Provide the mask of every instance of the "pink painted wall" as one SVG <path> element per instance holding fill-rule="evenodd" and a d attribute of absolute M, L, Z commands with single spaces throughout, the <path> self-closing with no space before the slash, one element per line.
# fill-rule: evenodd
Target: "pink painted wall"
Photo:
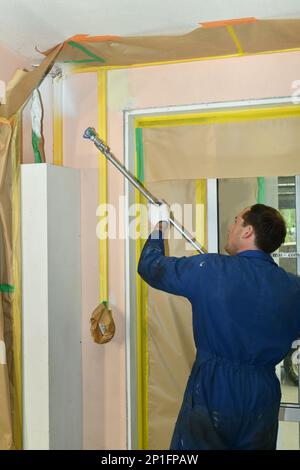
<path fill-rule="evenodd" d="M 89 317 L 99 300 L 98 242 L 95 232 L 97 222 L 96 211 L 98 196 L 98 158 L 92 144 L 82 139 L 82 131 L 89 125 L 97 126 L 97 89 L 96 74 L 69 75 L 65 82 L 64 165 L 82 168 L 82 244 L 83 348 L 84 447 L 91 449 L 126 449 L 126 382 L 125 359 L 125 288 L 124 241 L 109 240 L 109 278 L 110 304 L 113 310 L 116 327 L 116 334 L 113 340 L 105 345 L 96 345 L 92 343 L 89 330 Z M 123 114 L 124 109 L 140 109 L 144 108 L 281 96 L 287 96 L 293 93 L 292 82 L 300 78 L 300 52 L 285 53 L 206 61 L 164 66 L 115 70 L 108 72 L 108 143 L 116 156 L 122 160 L 124 155 Z M 124 180 L 110 164 L 108 170 L 108 201 L 118 207 L 119 197 L 124 192 Z"/>
<path fill-rule="evenodd" d="M 141 69 L 131 69 L 128 73 L 128 84 L 130 96 L 134 97 L 135 107 L 149 107 L 173 105 L 196 104 L 209 102 L 226 101 L 279 96 L 289 96 L 293 93 L 292 82 L 300 78 L 298 70 L 300 63 L 300 53 L 296 52 L 204 61 Z M 113 74 L 117 72 L 109 72 Z"/>

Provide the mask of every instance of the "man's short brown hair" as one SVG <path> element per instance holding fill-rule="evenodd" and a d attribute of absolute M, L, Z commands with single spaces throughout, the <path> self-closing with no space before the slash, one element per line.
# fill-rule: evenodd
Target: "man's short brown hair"
<path fill-rule="evenodd" d="M 249 210 L 242 215 L 244 222 L 243 226 L 250 225 L 253 227 L 255 234 L 255 243 L 258 249 L 260 249 L 269 254 L 273 252 L 284 242 L 286 235 L 286 226 L 285 221 L 279 211 L 272 207 L 261 204 L 256 204 L 251 206 Z"/>

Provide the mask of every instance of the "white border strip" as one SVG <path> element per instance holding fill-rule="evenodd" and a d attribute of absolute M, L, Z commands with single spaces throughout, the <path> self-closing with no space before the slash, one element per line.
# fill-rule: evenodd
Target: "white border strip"
<path fill-rule="evenodd" d="M 132 434 L 131 411 L 131 403 L 132 399 L 131 392 L 131 372 L 130 368 L 131 360 L 131 355 L 130 351 L 131 345 L 131 340 L 130 327 L 131 321 L 130 288 L 130 248 L 129 225 L 129 182 L 125 177 L 124 186 L 124 220 L 125 242 L 125 334 L 126 342 L 125 346 L 126 350 L 126 358 L 125 362 L 126 376 L 126 401 L 127 419 L 126 423 L 127 429 L 127 449 L 132 450 Z M 124 113 L 124 159 L 125 167 L 128 168 L 129 162 L 129 117 L 128 113 Z"/>
<path fill-rule="evenodd" d="M 192 105 L 180 105 L 156 108 L 145 108 L 137 110 L 126 110 L 125 113 L 131 116 L 135 117 L 139 116 L 142 117 L 146 117 L 152 115 L 157 115 L 157 116 L 169 114 L 181 113 L 181 112 L 185 114 L 191 112 L 218 109 L 224 109 L 240 107 L 265 106 L 281 104 L 293 104 L 298 105 L 298 103 L 295 103 L 295 97 L 291 96 L 284 97 L 279 97 L 259 99 L 252 99 L 233 101 L 218 102 L 204 103 Z"/>
<path fill-rule="evenodd" d="M 207 179 L 207 245 L 208 253 L 218 253 L 218 211 L 217 188 L 217 179 Z"/>

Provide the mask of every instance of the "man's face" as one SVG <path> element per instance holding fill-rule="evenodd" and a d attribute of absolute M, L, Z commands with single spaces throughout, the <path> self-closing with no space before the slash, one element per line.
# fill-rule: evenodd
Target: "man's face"
<path fill-rule="evenodd" d="M 225 247 L 226 252 L 231 255 L 234 255 L 239 252 L 242 248 L 243 236 L 245 233 L 246 227 L 245 229 L 244 223 L 243 214 L 251 209 L 247 207 L 236 216 L 233 223 L 228 227 L 228 234 L 227 241 Z"/>

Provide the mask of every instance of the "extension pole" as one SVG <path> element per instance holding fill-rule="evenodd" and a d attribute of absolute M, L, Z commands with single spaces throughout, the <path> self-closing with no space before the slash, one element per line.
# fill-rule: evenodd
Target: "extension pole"
<path fill-rule="evenodd" d="M 125 167 L 111 152 L 109 148 L 99 137 L 95 129 L 90 127 L 85 130 L 83 137 L 92 141 L 98 149 L 127 179 L 131 182 L 133 186 L 141 192 L 149 202 L 156 205 L 160 205 L 162 203 L 155 197 L 141 184 L 137 178 L 128 171 Z M 205 254 L 206 252 L 190 233 L 179 223 L 170 215 L 169 219 L 169 223 L 174 226 L 189 243 L 201 254 Z"/>

